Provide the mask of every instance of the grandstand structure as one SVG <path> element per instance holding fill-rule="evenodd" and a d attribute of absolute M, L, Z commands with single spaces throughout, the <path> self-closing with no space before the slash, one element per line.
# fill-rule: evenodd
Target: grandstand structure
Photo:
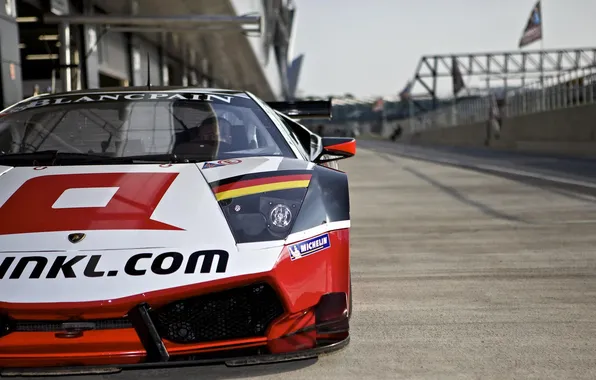
<path fill-rule="evenodd" d="M 402 92 L 392 97 L 360 99 L 334 99 L 333 124 L 347 123 L 368 124 L 373 132 L 389 133 L 399 122 L 410 134 L 422 129 L 446 127 L 483 121 L 488 119 L 491 108 L 498 107 L 504 117 L 545 110 L 556 102 L 567 102 L 574 98 L 573 91 L 579 88 L 590 90 L 596 81 L 596 48 L 577 48 L 573 49 L 562 49 L 469 53 L 446 55 L 428 55 L 420 58 L 414 74 Z"/>

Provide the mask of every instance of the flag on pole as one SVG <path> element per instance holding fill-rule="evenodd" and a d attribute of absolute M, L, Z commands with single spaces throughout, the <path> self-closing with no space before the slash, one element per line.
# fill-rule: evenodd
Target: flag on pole
<path fill-rule="evenodd" d="M 456 58 L 452 56 L 452 77 L 453 91 L 454 95 L 457 95 L 465 86 L 465 84 Z"/>
<path fill-rule="evenodd" d="M 384 102 L 383 98 L 378 98 L 380 99 L 377 99 L 372 108 L 373 112 L 382 112 L 384 109 Z"/>
<path fill-rule="evenodd" d="M 403 90 L 399 93 L 400 100 L 403 101 L 407 100 L 410 98 L 412 86 L 413 86 L 413 81 L 408 81 L 406 85 Z"/>
<path fill-rule="evenodd" d="M 542 23 L 541 4 L 541 0 L 538 0 L 535 5 L 528 20 L 527 24 L 519 41 L 519 49 L 534 42 L 542 39 Z"/>

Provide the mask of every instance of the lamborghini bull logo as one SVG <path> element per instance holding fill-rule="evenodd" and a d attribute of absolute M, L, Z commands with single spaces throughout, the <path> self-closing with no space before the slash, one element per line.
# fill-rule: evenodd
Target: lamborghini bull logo
<path fill-rule="evenodd" d="M 75 244 L 81 241 L 85 238 L 86 235 L 83 233 L 73 233 L 68 235 L 68 239 L 71 243 Z"/>
<path fill-rule="evenodd" d="M 41 256 L 5 256 L 0 263 L 0 279 L 18 279 L 26 277 L 34 279 L 44 278 L 48 279 L 84 277 L 95 278 L 122 276 L 122 272 L 125 276 L 145 276 L 148 272 L 158 275 L 170 275 L 181 271 L 185 274 L 206 273 L 226 273 L 230 253 L 222 250 L 210 250 L 208 251 L 197 251 L 187 256 L 177 252 L 165 252 L 154 257 L 154 253 L 139 253 L 128 258 L 123 268 L 108 270 L 99 270 L 103 255 L 81 255 L 71 256 L 61 255 L 53 257 Z"/>

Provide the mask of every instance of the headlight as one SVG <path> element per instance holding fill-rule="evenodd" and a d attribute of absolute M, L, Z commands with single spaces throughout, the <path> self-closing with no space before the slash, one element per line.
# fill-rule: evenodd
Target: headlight
<path fill-rule="evenodd" d="M 318 166 L 313 171 L 303 172 L 274 172 L 253 174 L 212 184 L 212 187 L 237 243 L 246 243 L 264 241 L 283 240 L 291 233 L 299 232 L 331 222 L 349 220 L 349 194 L 345 174 Z"/>
<path fill-rule="evenodd" d="M 289 233 L 301 208 L 306 189 L 282 190 L 239 197 L 225 201 L 220 201 L 220 205 L 236 239 L 237 243 L 244 243 L 260 241 L 283 240 Z"/>
<path fill-rule="evenodd" d="M 292 220 L 292 213 L 290 208 L 284 204 L 280 203 L 273 207 L 270 213 L 269 218 L 269 223 L 271 223 L 271 228 L 277 228 L 275 229 L 285 230 L 290 224 Z"/>
<path fill-rule="evenodd" d="M 288 173 L 271 172 L 245 176 L 212 185 L 214 191 L 224 214 L 233 233 L 237 243 L 244 243 L 261 241 L 282 240 L 286 238 L 290 232 L 300 210 L 312 175 L 312 172 Z"/>

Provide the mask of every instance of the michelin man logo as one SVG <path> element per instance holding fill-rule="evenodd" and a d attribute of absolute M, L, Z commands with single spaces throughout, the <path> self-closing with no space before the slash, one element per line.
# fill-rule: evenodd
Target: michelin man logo
<path fill-rule="evenodd" d="M 325 232 L 325 234 L 291 245 L 288 248 L 289 254 L 292 261 L 312 254 L 321 251 L 330 247 L 330 243 L 329 234 Z"/>

